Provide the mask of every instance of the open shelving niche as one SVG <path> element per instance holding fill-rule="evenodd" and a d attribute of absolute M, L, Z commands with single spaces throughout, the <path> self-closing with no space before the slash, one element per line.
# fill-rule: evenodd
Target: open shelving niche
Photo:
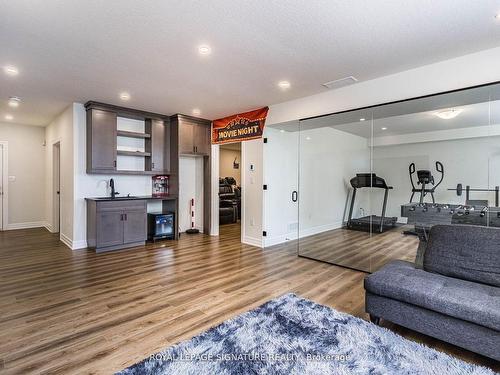
<path fill-rule="evenodd" d="M 151 152 L 146 151 L 146 141 L 151 138 L 151 134 L 146 132 L 145 120 L 132 119 L 123 117 L 117 117 L 117 170 L 121 172 L 128 172 L 132 173 L 142 172 L 146 173 L 147 158 L 151 158 Z"/>

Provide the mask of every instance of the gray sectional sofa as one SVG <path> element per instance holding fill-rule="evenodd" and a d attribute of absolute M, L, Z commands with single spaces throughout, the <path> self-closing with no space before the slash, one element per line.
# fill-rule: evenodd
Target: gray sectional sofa
<path fill-rule="evenodd" d="M 500 229 L 463 225 L 436 225 L 431 229 L 426 249 L 423 258 L 423 269 L 410 262 L 394 261 L 387 264 L 378 271 L 365 278 L 366 302 L 366 310 L 370 315 L 372 322 L 378 324 L 381 318 L 494 359 L 500 360 Z"/>

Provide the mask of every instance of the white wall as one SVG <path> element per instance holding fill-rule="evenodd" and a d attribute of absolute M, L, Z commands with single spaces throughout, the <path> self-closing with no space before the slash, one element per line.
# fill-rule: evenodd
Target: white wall
<path fill-rule="evenodd" d="M 349 180 L 357 174 L 370 172 L 370 150 L 366 139 L 358 136 L 339 131 L 329 127 L 300 132 L 299 185 L 300 198 L 299 221 L 299 236 L 302 237 L 342 227 L 347 205 L 347 196 L 351 188 Z M 356 217 L 362 214 L 358 208 L 362 207 L 367 215 L 370 207 L 367 195 L 359 194 L 356 200 L 355 210 L 353 216 Z"/>
<path fill-rule="evenodd" d="M 370 172 L 370 151 L 367 140 L 368 139 L 326 127 L 299 132 L 282 132 L 269 128 L 265 131 L 269 142 L 264 145 L 265 165 L 265 183 L 269 185 L 269 189 L 265 194 L 265 229 L 267 233 L 266 247 L 289 240 L 307 236 L 341 227 L 346 213 L 348 193 L 351 189 L 349 181 L 357 173 Z M 359 216 L 361 206 L 367 215 L 370 212 L 369 194 L 359 194 L 355 206 L 354 216 Z M 297 185 L 299 180 L 299 207 L 291 201 L 291 193 Z M 300 169 L 300 179 L 298 174 Z"/>
<path fill-rule="evenodd" d="M 262 237 L 263 223 L 263 139 L 247 141 L 242 142 L 242 161 L 241 165 L 242 193 L 242 242 L 252 245 L 262 247 L 263 243 Z M 253 164 L 253 171 L 249 170 Z"/>
<path fill-rule="evenodd" d="M 487 83 L 500 81 L 500 70 L 498 66 L 500 59 L 500 47 L 495 48 L 436 63 L 367 81 L 335 90 L 328 91 L 307 97 L 270 106 L 267 125 L 282 123 L 308 117 L 394 101 Z"/>
<path fill-rule="evenodd" d="M 203 157 L 190 157 L 186 156 L 179 159 L 179 214 L 178 223 L 180 232 L 184 232 L 191 227 L 191 218 L 190 214 L 191 210 L 191 206 L 190 202 L 193 197 L 195 200 L 195 228 L 199 229 L 201 233 L 204 229 L 203 224 L 203 203 L 204 169 L 204 161 Z"/>
<path fill-rule="evenodd" d="M 378 147 L 374 148 L 373 154 L 374 158 L 373 165 L 374 172 L 386 179 L 387 183 L 395 187 L 389 194 L 387 216 L 400 216 L 400 205 L 408 202 L 411 194 L 411 186 L 408 175 L 408 165 L 415 161 L 417 169 L 429 169 L 438 182 L 440 174 L 435 171 L 435 162 L 439 161 L 443 163 L 445 170 L 445 177 L 435 194 L 436 202 L 441 203 L 465 204 L 465 194 L 459 198 L 455 192 L 446 190 L 455 187 L 459 183 L 477 188 L 488 188 L 492 189 L 500 184 L 500 136 L 419 143 Z M 494 205 L 494 193 L 472 193 L 470 199 L 489 199 L 490 205 Z M 373 203 L 381 205 L 381 194 L 380 192 Z M 425 202 L 431 202 L 431 197 L 427 196 Z M 414 201 L 418 201 L 419 197 L 415 195 Z"/>
<path fill-rule="evenodd" d="M 8 173 L 10 177 L 8 184 L 8 212 L 7 229 L 15 229 L 45 226 L 45 209 L 44 205 L 45 193 L 45 148 L 43 144 L 45 137 L 45 131 L 43 127 L 3 123 L 0 123 L 0 141 L 8 141 Z"/>
<path fill-rule="evenodd" d="M 73 239 L 74 187 L 73 165 L 74 161 L 73 122 L 73 106 L 70 106 L 48 125 L 45 129 L 45 137 L 46 141 L 45 154 L 45 215 L 48 229 L 52 230 L 54 222 L 53 213 L 53 158 L 52 156 L 53 144 L 60 142 L 60 157 L 61 161 L 60 176 L 60 200 L 61 204 L 60 237 L 63 242 L 71 248 Z"/>
<path fill-rule="evenodd" d="M 241 182 L 241 151 L 237 150 L 233 150 L 222 148 L 220 148 L 219 167 L 219 176 L 223 178 L 226 177 L 234 177 L 239 186 Z M 233 167 L 234 159 L 240 164 L 240 168 L 236 169 Z"/>

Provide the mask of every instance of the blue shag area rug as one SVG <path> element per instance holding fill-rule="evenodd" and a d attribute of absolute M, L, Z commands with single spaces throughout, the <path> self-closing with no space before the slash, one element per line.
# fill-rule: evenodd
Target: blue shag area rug
<path fill-rule="evenodd" d="M 315 303 L 292 294 L 287 294 L 270 301 L 259 307 L 225 322 L 201 334 L 158 353 L 118 373 L 124 375 L 190 374 L 194 375 L 207 374 L 221 375 L 232 374 L 384 374 L 434 374 L 438 375 L 453 374 L 495 374 L 491 370 L 467 363 L 425 346 L 408 340 L 388 330 L 355 317 Z"/>

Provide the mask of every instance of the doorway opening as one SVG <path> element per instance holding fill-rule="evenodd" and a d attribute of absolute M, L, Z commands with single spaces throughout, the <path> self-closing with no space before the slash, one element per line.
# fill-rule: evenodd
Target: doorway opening
<path fill-rule="evenodd" d="M 60 231 L 61 212 L 60 191 L 60 142 L 58 142 L 53 144 L 52 148 L 53 164 L 53 187 L 52 191 L 53 203 L 53 233 L 59 233 Z"/>
<path fill-rule="evenodd" d="M 0 231 L 7 230 L 8 220 L 8 171 L 7 142 L 0 142 Z"/>
<path fill-rule="evenodd" d="M 241 164 L 241 142 L 220 145 L 219 152 L 219 233 L 223 236 L 228 236 L 241 238 L 241 222 L 243 205 L 242 204 Z"/>

